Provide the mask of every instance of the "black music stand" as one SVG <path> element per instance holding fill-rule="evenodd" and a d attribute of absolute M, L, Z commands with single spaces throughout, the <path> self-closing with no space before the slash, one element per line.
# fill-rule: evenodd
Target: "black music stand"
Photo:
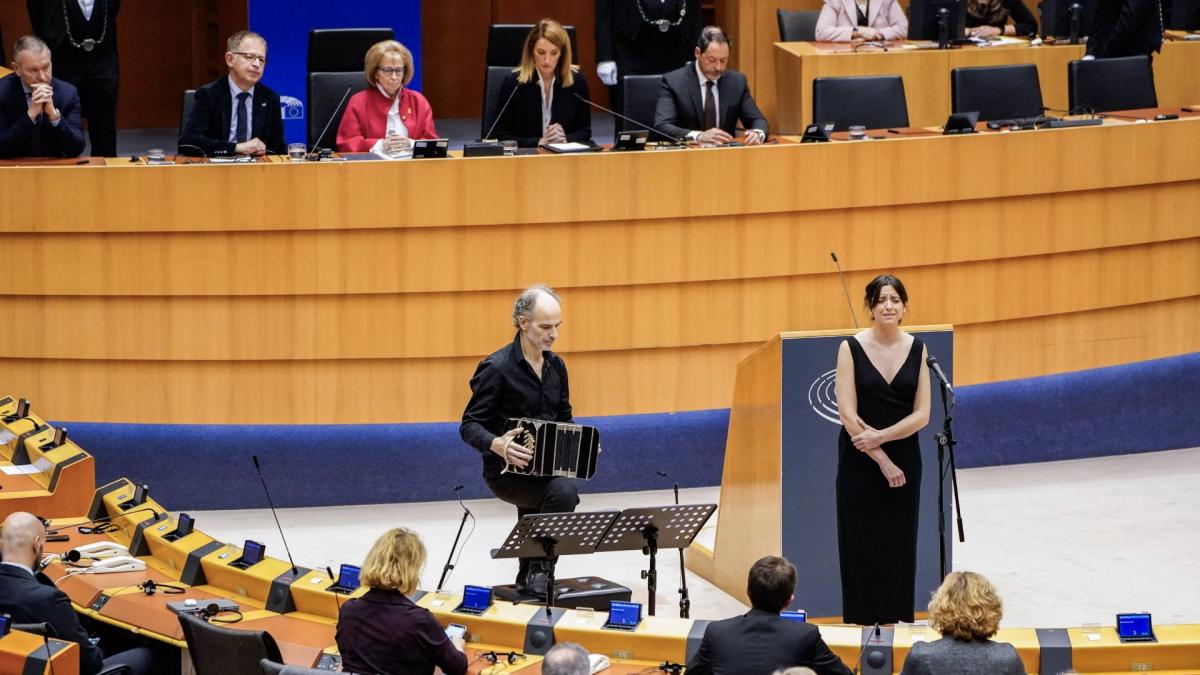
<path fill-rule="evenodd" d="M 655 615 L 655 598 L 657 586 L 656 554 L 660 547 L 683 549 L 688 547 L 717 508 L 717 504 L 696 504 L 655 507 L 632 508 L 622 511 L 596 548 L 595 552 L 639 550 L 649 556 L 649 570 L 642 570 L 642 577 L 648 581 L 648 615 Z"/>
<path fill-rule="evenodd" d="M 592 553 L 618 516 L 617 511 L 598 511 L 537 514 L 524 515 L 508 535 L 501 547 L 491 552 L 492 558 L 544 557 L 547 576 L 546 613 L 550 617 L 556 589 L 555 584 L 554 569 L 558 557 L 562 555 Z"/>

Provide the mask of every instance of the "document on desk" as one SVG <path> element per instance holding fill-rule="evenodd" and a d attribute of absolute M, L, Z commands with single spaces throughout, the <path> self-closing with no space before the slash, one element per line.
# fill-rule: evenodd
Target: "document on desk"
<path fill-rule="evenodd" d="M 36 466 L 32 464 L 28 464 L 24 465 L 12 465 L 0 466 L 0 471 L 7 475 L 28 475 L 41 473 L 41 470 Z"/>
<path fill-rule="evenodd" d="M 588 144 L 576 142 L 567 142 L 563 143 L 550 143 L 542 145 L 552 151 L 558 153 L 591 152 L 597 149 L 593 146 Z"/>
<path fill-rule="evenodd" d="M 4 430 L 0 430 L 0 445 L 6 445 L 10 443 L 17 438 L 16 436 L 6 429 Z"/>

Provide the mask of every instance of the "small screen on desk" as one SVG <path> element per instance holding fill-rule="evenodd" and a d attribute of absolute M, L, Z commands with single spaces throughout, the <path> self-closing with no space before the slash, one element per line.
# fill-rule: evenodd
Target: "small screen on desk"
<path fill-rule="evenodd" d="M 339 571 L 339 575 L 337 585 L 343 588 L 356 589 L 360 586 L 360 567 L 347 564 L 341 564 Z"/>
<path fill-rule="evenodd" d="M 265 545 L 261 543 L 250 540 L 246 540 L 243 548 L 242 561 L 248 565 L 252 565 L 258 563 L 263 559 L 265 550 Z"/>
<path fill-rule="evenodd" d="M 190 515 L 185 513 L 180 513 L 177 523 L 175 534 L 180 537 L 188 535 L 193 531 L 194 521 Z"/>
<path fill-rule="evenodd" d="M 806 610 L 784 610 L 780 612 L 781 618 L 799 622 L 806 622 Z"/>
<path fill-rule="evenodd" d="M 492 602 L 492 592 L 490 588 L 481 586 L 465 585 L 462 605 L 467 608 L 480 610 L 484 610 L 491 606 Z"/>
<path fill-rule="evenodd" d="M 1152 635 L 1152 630 L 1151 615 L 1148 613 L 1117 614 L 1117 626 L 1119 637 L 1147 637 Z"/>
<path fill-rule="evenodd" d="M 11 616 L 8 614 L 0 614 L 0 636 L 6 635 L 10 632 L 11 624 Z"/>
<path fill-rule="evenodd" d="M 625 626 L 636 626 L 640 622 L 642 605 L 639 603 L 613 601 L 610 606 L 609 619 L 610 624 Z"/>

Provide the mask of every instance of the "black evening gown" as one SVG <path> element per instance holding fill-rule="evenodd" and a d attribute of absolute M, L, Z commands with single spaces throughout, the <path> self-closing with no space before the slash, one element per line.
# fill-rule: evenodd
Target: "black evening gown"
<path fill-rule="evenodd" d="M 884 444 L 882 448 L 894 464 L 904 472 L 907 481 L 901 488 L 890 488 L 878 464 L 865 453 L 855 448 L 845 428 L 840 432 L 836 490 L 843 619 L 847 623 L 866 625 L 913 620 L 917 533 L 922 463 L 917 434 Z M 923 343 L 915 336 L 907 358 L 891 383 L 885 381 L 854 337 L 847 339 L 853 358 L 859 417 L 872 428 L 881 429 L 891 426 L 912 413 L 919 380 Z"/>

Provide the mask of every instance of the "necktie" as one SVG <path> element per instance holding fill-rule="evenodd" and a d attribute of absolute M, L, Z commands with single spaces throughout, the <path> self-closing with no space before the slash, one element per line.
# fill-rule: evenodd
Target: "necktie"
<path fill-rule="evenodd" d="M 250 96 L 249 92 L 243 92 L 237 95 L 238 101 L 236 115 L 236 142 L 241 143 L 249 140 L 246 107 L 246 101 Z"/>
<path fill-rule="evenodd" d="M 703 129 L 706 130 L 716 127 L 717 123 L 717 118 L 715 101 L 713 93 L 714 82 L 709 79 L 706 83 L 706 87 L 704 99 L 703 118 Z"/>

